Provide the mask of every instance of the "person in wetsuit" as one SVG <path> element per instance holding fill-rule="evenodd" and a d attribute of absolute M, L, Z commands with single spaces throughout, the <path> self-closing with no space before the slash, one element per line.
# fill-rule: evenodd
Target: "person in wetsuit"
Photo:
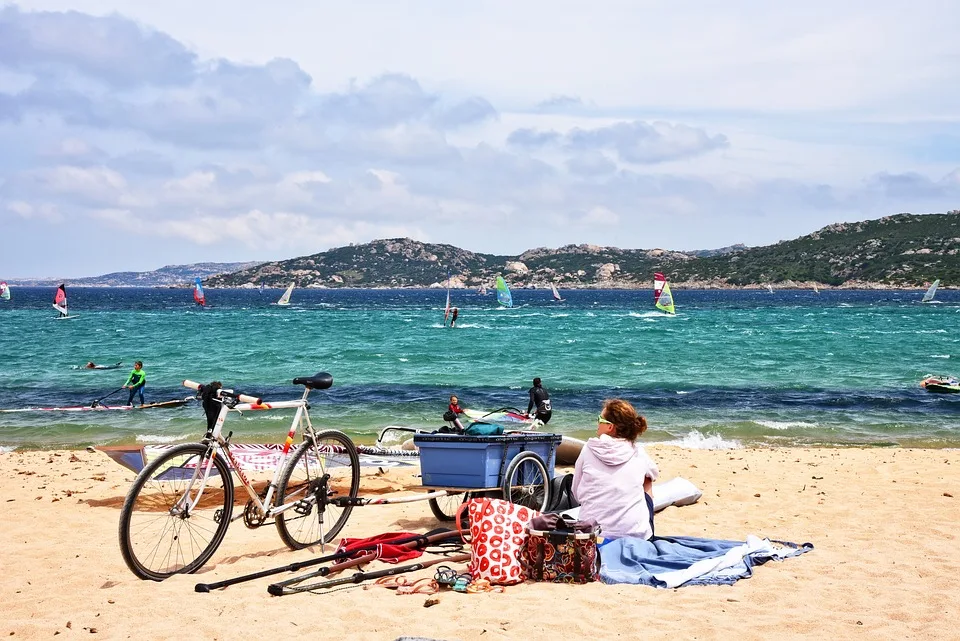
<path fill-rule="evenodd" d="M 133 369 L 123 387 L 130 389 L 127 405 L 130 407 L 135 396 L 139 395 L 140 405 L 144 405 L 144 400 L 143 389 L 145 385 L 146 379 L 145 373 L 142 369 L 143 363 L 140 361 L 136 361 Z"/>
<path fill-rule="evenodd" d="M 536 409 L 535 418 L 539 419 L 543 424 L 548 423 L 552 415 L 552 407 L 548 391 L 542 387 L 541 379 L 537 377 L 533 379 L 533 386 L 529 390 L 529 401 L 527 411 L 528 416 L 535 407 Z"/>
<path fill-rule="evenodd" d="M 454 327 L 458 317 L 458 308 L 454 307 L 452 309 L 452 316 L 450 324 L 450 328 Z"/>

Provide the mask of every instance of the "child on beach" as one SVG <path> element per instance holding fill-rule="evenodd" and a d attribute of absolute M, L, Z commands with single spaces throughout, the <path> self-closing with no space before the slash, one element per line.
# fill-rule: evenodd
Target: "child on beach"
<path fill-rule="evenodd" d="M 588 439 L 577 460 L 572 485 L 572 493 L 580 504 L 579 519 L 584 520 L 593 519 L 600 524 L 604 538 L 637 537 L 648 540 L 654 535 L 652 485 L 659 473 L 656 464 L 635 441 L 647 428 L 646 419 L 628 402 L 621 399 L 606 400 L 598 418 L 597 437 Z"/>
<path fill-rule="evenodd" d="M 457 395 L 452 395 L 450 398 L 450 402 L 448 406 L 448 410 L 444 415 L 444 419 L 451 422 L 461 431 L 464 429 L 458 415 L 466 413 L 459 405 L 459 401 Z"/>
<path fill-rule="evenodd" d="M 136 361 L 133 369 L 123 387 L 130 389 L 127 405 L 131 406 L 135 396 L 139 396 L 140 405 L 144 405 L 144 399 L 143 390 L 146 380 L 145 373 L 142 369 L 143 363 L 140 361 Z"/>

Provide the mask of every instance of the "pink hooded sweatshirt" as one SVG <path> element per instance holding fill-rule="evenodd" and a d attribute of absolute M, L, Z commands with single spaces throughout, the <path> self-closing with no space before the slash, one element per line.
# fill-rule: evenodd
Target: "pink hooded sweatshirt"
<path fill-rule="evenodd" d="M 655 481 L 659 474 L 658 468 L 641 446 L 621 438 L 604 435 L 588 439 L 577 460 L 571 490 L 581 506 L 578 518 L 582 520 L 595 519 L 602 528 L 601 535 L 605 538 L 639 537 L 645 539 L 651 539 L 650 514 L 644 495 L 643 485 L 645 477 Z"/>

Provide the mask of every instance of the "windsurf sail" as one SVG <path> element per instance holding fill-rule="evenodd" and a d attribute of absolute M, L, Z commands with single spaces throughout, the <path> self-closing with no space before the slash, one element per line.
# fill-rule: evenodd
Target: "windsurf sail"
<path fill-rule="evenodd" d="M 936 279 L 930 286 L 924 295 L 921 302 L 926 303 L 933 301 L 937 291 L 941 279 Z"/>
<path fill-rule="evenodd" d="M 552 294 L 554 300 L 560 302 L 558 301 L 563 301 L 564 299 L 560 297 L 560 295 L 555 285 L 551 284 Z"/>
<path fill-rule="evenodd" d="M 657 303 L 662 293 L 663 289 L 666 284 L 667 280 L 663 273 L 657 271 L 654 276 L 654 302 Z"/>
<path fill-rule="evenodd" d="M 510 290 L 502 276 L 498 275 L 496 279 L 497 300 L 500 305 L 507 307 L 513 307 L 512 296 Z"/>
<path fill-rule="evenodd" d="M 815 294 L 820 294 L 820 291 L 816 283 L 814 283 L 813 286 L 813 290 Z"/>
<path fill-rule="evenodd" d="M 478 292 L 481 295 L 487 295 L 488 291 L 485 285 L 481 285 Z"/>
<path fill-rule="evenodd" d="M 67 300 L 65 290 L 65 285 L 61 283 L 56 292 L 53 307 L 59 311 L 62 316 L 68 316 Z"/>
<path fill-rule="evenodd" d="M 670 288 L 669 284 L 661 273 L 655 274 L 655 306 L 668 314 L 675 314 L 674 300 Z M 659 293 L 657 293 L 657 287 L 659 282 L 663 282 L 659 287 Z"/>
<path fill-rule="evenodd" d="M 774 291 L 771 284 L 768 284 L 767 287 L 769 293 L 773 295 Z"/>
<path fill-rule="evenodd" d="M 445 325 L 451 310 L 450 287 L 450 276 L 448 272 L 446 299 L 444 315 L 444 323 Z"/>
<path fill-rule="evenodd" d="M 202 286 L 201 279 L 197 276 L 195 280 L 193 296 L 196 304 L 200 306 L 205 306 L 205 295 Z"/>
<path fill-rule="evenodd" d="M 277 305 L 282 306 L 289 306 L 290 302 L 291 295 L 295 285 L 292 281 L 281 297 L 277 302 Z"/>
<path fill-rule="evenodd" d="M 5 300 L 10 300 L 11 296 L 10 289 L 5 281 L 0 281 L 0 299 Z"/>

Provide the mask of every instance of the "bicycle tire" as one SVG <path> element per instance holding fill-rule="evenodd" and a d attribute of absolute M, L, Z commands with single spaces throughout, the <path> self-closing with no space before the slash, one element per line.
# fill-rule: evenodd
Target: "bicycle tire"
<path fill-rule="evenodd" d="M 542 512 L 546 510 L 549 504 L 551 490 L 549 473 L 545 464 L 540 456 L 533 452 L 526 451 L 519 454 L 510 462 L 502 480 L 501 489 L 505 500 Z"/>
<path fill-rule="evenodd" d="M 432 512 L 437 519 L 442 522 L 451 522 L 455 520 L 458 509 L 462 503 L 466 502 L 471 497 L 471 493 L 467 492 L 452 494 L 442 497 L 429 499 L 429 505 Z M 464 512 L 461 520 L 467 525 L 466 516 L 466 512 Z"/>
<path fill-rule="evenodd" d="M 143 468 L 128 491 L 121 512 L 119 526 L 119 541 L 122 555 L 129 569 L 141 579 L 161 581 L 175 574 L 192 574 L 207 562 L 221 543 L 229 525 L 233 507 L 234 489 L 231 473 L 224 457 L 216 456 L 213 461 L 214 466 L 204 486 L 201 502 L 185 516 L 175 509 L 198 466 L 196 461 L 203 461 L 209 448 L 200 442 L 173 447 Z"/>
<path fill-rule="evenodd" d="M 299 506 L 276 514 L 275 523 L 280 537 L 290 549 L 301 549 L 321 543 L 328 543 L 343 529 L 354 506 L 340 507 L 328 504 L 319 509 L 311 495 L 311 485 L 315 486 L 324 474 L 330 474 L 327 492 L 328 499 L 344 495 L 355 499 L 359 491 L 360 465 L 356 448 L 348 436 L 337 430 L 324 430 L 316 433 L 313 438 L 307 438 L 295 451 L 283 471 L 278 485 L 276 505 L 283 505 L 299 500 Z M 333 522 L 325 529 L 328 513 L 333 515 Z"/>

